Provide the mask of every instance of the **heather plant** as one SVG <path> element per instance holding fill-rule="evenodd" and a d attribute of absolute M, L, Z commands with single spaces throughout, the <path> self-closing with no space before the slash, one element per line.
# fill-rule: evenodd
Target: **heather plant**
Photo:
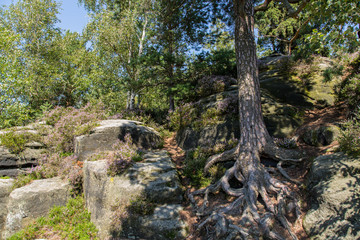
<path fill-rule="evenodd" d="M 142 159 L 139 152 L 137 150 L 132 141 L 130 134 L 126 134 L 123 141 L 118 140 L 112 147 L 113 151 L 109 152 L 105 159 L 106 159 L 107 167 L 107 171 L 110 176 L 114 176 L 123 172 L 124 171 L 133 164 L 134 161 L 138 161 Z"/>
<path fill-rule="evenodd" d="M 223 92 L 226 88 L 233 84 L 236 84 L 236 80 L 230 77 L 220 76 L 209 76 L 199 79 L 198 81 L 196 89 L 196 93 L 197 93 L 199 97 L 204 97 L 208 96 L 212 94 Z"/>
<path fill-rule="evenodd" d="M 177 131 L 186 126 L 191 124 L 193 122 L 197 115 L 196 108 L 193 103 L 185 103 L 187 104 L 182 104 L 177 107 L 176 107 L 174 111 L 169 112 L 169 116 L 168 118 L 170 127 Z"/>
<path fill-rule="evenodd" d="M 13 185 L 13 188 L 18 188 L 28 184 L 32 182 L 33 180 L 50 178 L 58 176 L 69 181 L 70 185 L 71 185 L 73 194 L 76 195 L 80 194 L 82 189 L 82 163 L 78 161 L 76 155 L 64 155 L 57 153 L 52 153 L 54 154 L 47 155 L 41 160 L 38 166 L 33 167 L 24 174 L 18 175 Z"/>
<path fill-rule="evenodd" d="M 71 107 L 65 108 L 59 107 L 54 109 L 45 115 L 44 119 L 48 124 L 52 124 L 54 127 L 49 134 L 45 139 L 45 140 L 48 145 L 53 147 L 55 151 L 60 152 L 73 152 L 74 142 L 74 137 L 82 135 L 87 134 L 97 125 L 97 121 L 105 118 L 106 114 L 103 109 L 101 104 L 95 105 L 87 104 L 85 107 L 78 109 Z"/>
<path fill-rule="evenodd" d="M 25 145 L 30 142 L 35 141 L 42 142 L 42 137 L 38 134 L 33 133 L 24 131 L 25 132 L 16 132 L 16 130 L 10 130 L 0 135 L 0 144 L 8 148 L 11 153 L 18 154 L 22 152 L 25 148 Z"/>
<path fill-rule="evenodd" d="M 356 156 L 360 156 L 360 108 L 359 106 L 356 113 L 355 113 L 353 118 L 347 121 L 343 124 L 343 128 L 338 139 L 340 147 L 340 150 L 345 152 L 350 155 Z"/>
<path fill-rule="evenodd" d="M 295 139 L 289 138 L 273 138 L 275 144 L 279 147 L 283 148 L 292 149 L 297 148 L 297 144 Z"/>
<path fill-rule="evenodd" d="M 90 213 L 86 209 L 83 197 L 78 197 L 70 199 L 66 205 L 67 206 L 56 206 L 52 208 L 47 216 L 38 218 L 38 219 L 20 231 L 9 238 L 9 240 L 38 239 L 48 239 L 51 235 L 51 239 L 89 239 L 97 239 L 97 229 L 90 219 Z"/>

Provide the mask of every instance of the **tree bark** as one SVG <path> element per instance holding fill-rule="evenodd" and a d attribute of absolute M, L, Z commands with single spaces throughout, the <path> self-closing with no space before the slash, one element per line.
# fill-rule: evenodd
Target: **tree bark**
<path fill-rule="evenodd" d="M 270 136 L 266 128 L 262 114 L 261 109 L 260 84 L 259 83 L 255 40 L 254 33 L 254 0 L 234 0 L 235 32 L 235 43 L 238 74 L 237 78 L 239 89 L 238 95 L 239 99 L 240 142 L 239 142 L 241 151 L 251 153 L 259 153 L 263 150 L 265 145 L 270 138 Z M 248 163 L 250 164 L 254 164 L 258 165 L 258 163 Z"/>

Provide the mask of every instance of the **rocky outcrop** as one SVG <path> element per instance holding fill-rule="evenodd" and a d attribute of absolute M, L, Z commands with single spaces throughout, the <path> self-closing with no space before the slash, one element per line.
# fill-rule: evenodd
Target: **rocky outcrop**
<path fill-rule="evenodd" d="M 35 180 L 30 184 L 20 188 L 18 188 L 11 192 L 8 199 L 7 206 L 2 205 L 0 209 L 7 208 L 7 215 L 3 234 L 3 238 L 7 238 L 37 218 L 46 215 L 51 207 L 56 206 L 64 206 L 70 197 L 70 188 L 69 183 L 65 182 L 59 178 Z"/>
<path fill-rule="evenodd" d="M 360 190 L 359 186 L 360 182 L 360 158 L 353 158 L 341 153 L 321 156 L 315 159 L 311 167 L 309 175 L 309 181 L 308 188 L 311 199 L 311 207 L 304 219 L 303 224 L 304 228 L 310 237 L 318 240 L 339 239 L 344 239 L 349 240 L 356 239 L 360 239 Z"/>
<path fill-rule="evenodd" d="M 142 123 L 140 122 L 128 120 L 105 120 L 100 122 L 99 121 L 99 126 L 94 129 L 89 135 L 85 135 L 76 137 L 75 142 L 75 153 L 79 158 L 80 160 L 84 160 L 90 155 L 99 151 L 103 151 L 112 150 L 112 146 L 118 139 L 123 141 L 126 134 L 130 134 L 134 144 L 140 148 L 147 149 L 157 148 L 161 143 L 161 138 L 157 132 L 153 129 L 142 125 Z"/>
<path fill-rule="evenodd" d="M 13 181 L 15 181 L 12 179 L 0 179 L 0 240 L 5 238 L 2 238 L 2 234 L 4 230 L 7 213 L 7 205 L 10 193 L 11 193 Z"/>
<path fill-rule="evenodd" d="M 105 239 L 111 237 L 122 237 L 127 238 L 134 237 L 140 237 L 148 239 L 166 239 L 167 234 L 174 232 L 177 237 L 179 231 L 183 233 L 184 229 L 184 225 L 179 218 L 179 212 L 181 209 L 180 203 L 182 199 L 182 192 L 175 167 L 166 151 L 150 153 L 144 155 L 144 160 L 131 166 L 124 173 L 114 177 L 109 177 L 107 173 L 105 160 L 93 161 L 85 161 L 84 166 L 84 194 L 87 208 L 91 213 L 91 220 L 96 225 L 99 230 L 99 235 L 100 239 Z M 128 211 L 139 199 L 145 199 L 145 202 L 154 203 L 157 205 L 153 213 L 149 215 L 138 215 L 134 216 L 130 215 L 122 220 L 122 224 L 115 225 L 119 218 L 115 219 L 117 215 L 126 216 Z"/>

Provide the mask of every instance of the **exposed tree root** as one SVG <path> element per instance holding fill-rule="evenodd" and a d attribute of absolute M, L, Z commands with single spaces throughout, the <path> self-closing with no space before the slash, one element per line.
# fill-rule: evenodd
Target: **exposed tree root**
<path fill-rule="evenodd" d="M 205 188 L 193 192 L 188 195 L 196 210 L 198 215 L 204 219 L 198 226 L 198 230 L 212 226 L 216 239 L 234 239 L 237 237 L 244 239 L 257 239 L 263 236 L 273 239 L 284 239 L 290 236 L 293 240 L 298 239 L 291 229 L 291 225 L 286 217 L 287 211 L 287 203 L 296 207 L 292 209 L 298 220 L 300 213 L 297 200 L 285 184 L 272 177 L 265 168 L 260 163 L 260 155 L 256 152 L 246 151 L 239 151 L 239 147 L 230 150 L 221 154 L 210 157 L 205 166 L 205 172 L 212 166 L 217 163 L 236 159 L 235 164 L 227 170 L 220 180 L 213 184 Z M 209 195 L 218 193 L 221 189 L 228 195 L 232 196 L 236 198 L 233 202 L 226 206 L 219 207 L 217 210 L 209 209 Z M 279 160 L 278 168 L 281 174 L 290 180 L 291 179 L 281 166 L 282 163 L 287 161 L 294 162 L 299 162 L 300 160 L 289 158 L 283 158 L 279 156 L 279 151 L 273 150 L 270 156 L 276 156 L 275 159 Z M 288 232 L 289 236 L 282 236 L 273 229 L 273 225 L 276 221 Z M 240 184 L 241 188 L 233 188 L 228 181 L 235 178 Z M 194 197 L 198 195 L 203 195 L 203 203 L 199 206 L 197 205 Z M 231 220 L 229 216 L 234 216 L 234 212 L 238 217 L 236 221 Z M 260 207 L 262 203 L 264 209 Z M 269 156 L 266 152 L 264 153 Z"/>

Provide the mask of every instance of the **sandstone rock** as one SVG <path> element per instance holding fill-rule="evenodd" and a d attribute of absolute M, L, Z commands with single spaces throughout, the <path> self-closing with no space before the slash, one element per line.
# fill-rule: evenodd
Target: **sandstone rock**
<path fill-rule="evenodd" d="M 70 187 L 68 183 L 58 178 L 35 180 L 30 184 L 12 191 L 9 197 L 7 206 L 8 210 L 3 237 L 5 238 L 9 237 L 31 222 L 32 221 L 41 216 L 45 216 L 51 207 L 56 206 L 64 206 L 70 197 Z"/>
<path fill-rule="evenodd" d="M 309 175 L 309 184 L 308 186 L 311 199 L 311 208 L 306 215 L 303 222 L 304 228 L 311 238 L 322 240 L 323 239 L 360 239 L 360 208 L 360 191 L 359 187 L 360 179 L 360 158 L 352 158 L 342 153 L 336 153 L 334 154 L 321 156 L 315 159 L 311 168 Z"/>
<path fill-rule="evenodd" d="M 0 240 L 5 238 L 2 238 L 2 234 L 4 231 L 5 222 L 7 214 L 7 205 L 10 193 L 12 189 L 13 181 L 15 180 L 11 179 L 0 179 Z"/>
<path fill-rule="evenodd" d="M 94 153 L 101 151 L 111 150 L 114 143 L 118 140 L 124 140 L 125 135 L 129 133 L 131 136 L 134 144 L 135 144 L 140 148 L 148 149 L 157 148 L 161 143 L 161 139 L 158 133 L 154 129 L 147 127 L 143 126 L 141 122 L 126 120 L 106 120 L 99 122 L 99 126 L 94 129 L 89 135 L 78 136 L 75 140 L 75 152 L 78 156 L 80 160 L 85 160 L 89 156 Z"/>
<path fill-rule="evenodd" d="M 304 133 L 301 137 L 301 138 L 306 144 L 314 146 L 325 146 L 330 144 L 334 141 L 336 140 L 340 133 L 340 128 L 334 125 L 328 125 L 326 126 L 318 126 L 314 128 L 310 128 L 304 131 Z"/>
<path fill-rule="evenodd" d="M 160 204 L 173 204 L 180 203 L 182 199 L 182 192 L 175 167 L 166 151 L 162 151 L 155 153 L 149 153 L 144 155 L 144 161 L 135 164 L 128 169 L 123 174 L 113 177 L 109 177 L 107 173 L 105 160 L 95 161 L 85 161 L 84 166 L 84 195 L 87 208 L 91 213 L 91 220 L 96 225 L 99 230 L 99 236 L 101 240 L 111 236 L 118 236 L 129 231 L 133 231 L 138 232 L 143 226 L 139 224 L 130 226 L 133 230 L 125 229 L 121 227 L 112 230 L 112 216 L 114 216 L 114 206 L 126 208 L 131 202 L 141 197 L 145 197 L 146 200 Z"/>
<path fill-rule="evenodd" d="M 29 167 L 33 165 L 37 165 L 39 160 L 43 158 L 45 150 L 40 148 L 35 149 L 29 148 L 27 148 L 22 152 L 18 154 L 14 154 L 9 151 L 6 147 L 2 146 L 0 146 L 0 176 L 10 176 L 12 177 L 17 175 L 23 170 L 20 170 Z"/>

